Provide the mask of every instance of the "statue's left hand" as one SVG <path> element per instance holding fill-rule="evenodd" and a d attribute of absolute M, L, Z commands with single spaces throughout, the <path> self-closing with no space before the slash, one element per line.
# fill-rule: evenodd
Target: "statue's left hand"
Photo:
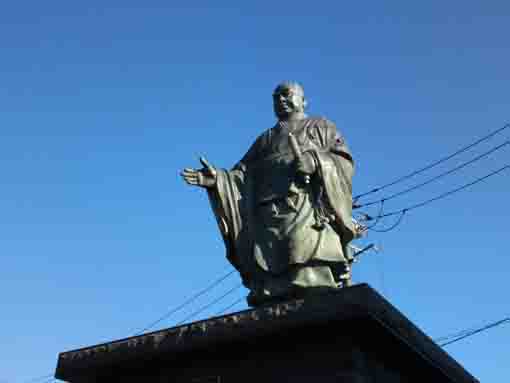
<path fill-rule="evenodd" d="M 301 156 L 297 164 L 297 172 L 301 174 L 302 175 L 309 176 L 314 174 L 316 170 L 317 167 L 315 159 L 312 154 L 308 152 L 304 152 Z"/>
<path fill-rule="evenodd" d="M 204 157 L 200 157 L 200 161 L 203 166 L 203 169 L 195 169 L 187 168 L 182 171 L 181 175 L 187 184 L 206 188 L 211 188 L 216 185 L 217 173 L 216 169 L 211 165 L 208 162 Z"/>

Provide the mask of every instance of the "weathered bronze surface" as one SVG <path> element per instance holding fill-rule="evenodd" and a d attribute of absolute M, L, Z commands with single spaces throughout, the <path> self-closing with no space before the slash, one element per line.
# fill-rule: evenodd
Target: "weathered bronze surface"
<path fill-rule="evenodd" d="M 250 289 L 248 304 L 255 306 L 278 300 L 304 296 L 312 292 L 339 288 L 350 284 L 350 263 L 352 259 L 347 246 L 355 235 L 352 219 L 352 177 L 354 169 L 353 160 L 345 141 L 331 121 L 321 117 L 309 117 L 304 114 L 306 104 L 303 88 L 297 83 L 285 82 L 277 86 L 273 94 L 273 107 L 278 120 L 275 126 L 261 134 L 242 159 L 230 170 L 219 169 L 209 164 L 205 158 L 201 158 L 202 169 L 183 169 L 182 176 L 188 184 L 205 188 L 225 243 L 228 259 L 239 272 L 246 287 Z"/>

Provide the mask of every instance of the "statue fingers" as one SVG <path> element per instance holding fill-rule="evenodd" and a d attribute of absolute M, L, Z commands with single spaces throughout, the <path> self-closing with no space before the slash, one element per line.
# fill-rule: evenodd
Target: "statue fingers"
<path fill-rule="evenodd" d="M 197 173 L 197 170 L 190 168 L 186 168 L 180 173 L 183 174 L 193 174 Z"/>
<path fill-rule="evenodd" d="M 193 170 L 188 170 L 186 169 L 180 173 L 181 177 L 185 178 L 183 179 L 198 180 L 199 174 L 198 172 Z"/>
<path fill-rule="evenodd" d="M 181 175 L 185 181 L 189 183 L 192 182 L 197 183 L 199 179 L 198 174 L 194 173 L 184 173 L 184 171 Z"/>
<path fill-rule="evenodd" d="M 216 176 L 216 169 L 207 161 L 205 157 L 200 157 L 200 162 L 205 169 L 207 169 L 208 173 L 214 176 Z"/>
<path fill-rule="evenodd" d="M 199 179 L 199 175 L 197 174 L 183 174 L 182 176 L 186 179 L 192 179 L 197 180 Z"/>
<path fill-rule="evenodd" d="M 212 168 L 212 167 L 208 162 L 205 157 L 202 157 L 202 155 L 199 159 L 200 162 L 204 168 Z"/>
<path fill-rule="evenodd" d="M 185 182 L 190 185 L 198 185 L 198 179 L 196 178 L 184 178 Z"/>

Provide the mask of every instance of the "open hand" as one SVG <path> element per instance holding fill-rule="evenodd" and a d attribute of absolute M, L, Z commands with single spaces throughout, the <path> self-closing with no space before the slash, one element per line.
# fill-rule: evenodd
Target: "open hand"
<path fill-rule="evenodd" d="M 216 169 L 211 165 L 207 161 L 204 157 L 200 157 L 200 161 L 203 166 L 203 169 L 195 169 L 187 168 L 182 171 L 181 174 L 185 182 L 191 185 L 207 188 L 211 188 L 216 185 L 217 173 Z"/>

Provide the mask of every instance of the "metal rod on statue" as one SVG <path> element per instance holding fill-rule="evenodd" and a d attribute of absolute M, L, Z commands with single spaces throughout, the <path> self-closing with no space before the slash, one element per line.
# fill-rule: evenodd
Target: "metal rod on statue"
<path fill-rule="evenodd" d="M 353 254 L 353 260 L 354 262 L 358 261 L 358 257 L 367 251 L 374 248 L 375 250 L 375 244 L 370 244 L 357 251 Z"/>
<path fill-rule="evenodd" d="M 303 157 L 302 154 L 301 150 L 297 141 L 294 135 L 290 132 L 288 133 L 289 141 L 290 145 L 297 162 L 301 162 Z M 310 177 L 309 175 L 305 175 L 304 180 L 305 184 L 309 184 L 310 182 Z"/>

